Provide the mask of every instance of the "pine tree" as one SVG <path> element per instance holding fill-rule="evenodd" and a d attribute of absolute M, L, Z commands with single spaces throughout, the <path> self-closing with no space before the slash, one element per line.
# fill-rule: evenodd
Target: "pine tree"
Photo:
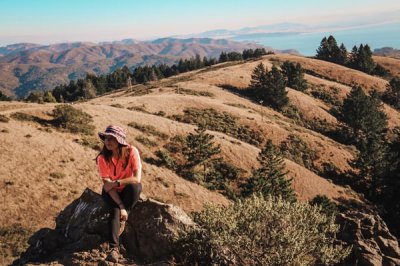
<path fill-rule="evenodd" d="M 347 64 L 348 58 L 348 53 L 346 48 L 343 43 L 342 43 L 340 47 L 339 46 L 340 51 L 337 59 L 337 63 L 343 65 Z"/>
<path fill-rule="evenodd" d="M 266 104 L 278 110 L 280 110 L 289 103 L 289 99 L 287 96 L 287 91 L 285 90 L 286 84 L 285 79 L 280 71 L 274 65 L 271 70 L 267 74 L 265 84 L 265 88 L 262 89 L 261 94 L 261 99 Z"/>
<path fill-rule="evenodd" d="M 90 99 L 95 97 L 96 95 L 96 89 L 90 80 L 88 80 L 84 82 L 82 89 L 83 93 L 83 97 L 86 99 Z"/>
<path fill-rule="evenodd" d="M 352 139 L 359 152 L 358 155 L 352 163 L 359 171 L 358 175 L 365 190 L 370 198 L 377 198 L 381 194 L 383 181 L 388 163 L 386 158 L 388 151 L 385 135 L 387 128 L 387 118 L 385 114 L 381 109 L 381 104 L 378 98 L 369 96 L 365 94 L 360 86 L 354 86 L 351 91 L 349 96 L 344 100 L 342 108 L 342 119 L 352 128 Z"/>
<path fill-rule="evenodd" d="M 399 77 L 395 77 L 393 78 L 392 78 L 387 86 L 386 90 L 383 96 L 383 100 L 394 107 L 395 108 L 400 110 L 400 79 Z"/>
<path fill-rule="evenodd" d="M 213 143 L 214 136 L 210 134 L 206 133 L 206 126 L 199 126 L 196 130 L 195 134 L 191 133 L 185 138 L 184 145 L 182 152 L 186 159 L 187 163 L 185 166 L 186 170 L 193 171 L 194 168 L 199 165 L 203 167 L 203 180 L 205 180 L 207 172 L 208 163 L 214 155 L 219 154 L 221 151 L 220 146 Z"/>
<path fill-rule="evenodd" d="M 219 57 L 219 63 L 225 62 L 228 61 L 228 58 L 226 53 L 225 52 L 221 52 L 220 56 Z"/>
<path fill-rule="evenodd" d="M 375 63 L 373 60 L 372 56 L 372 52 L 368 44 L 364 45 L 360 43 L 359 49 L 355 46 L 354 46 L 352 51 L 350 63 L 349 65 L 353 68 L 362 71 L 366 73 L 371 74 L 375 68 Z"/>
<path fill-rule="evenodd" d="M 261 166 L 257 169 L 253 171 L 252 176 L 248 179 L 246 184 L 243 186 L 242 195 L 246 197 L 254 193 L 260 193 L 266 196 L 270 195 L 275 196 L 282 196 L 283 199 L 290 201 L 295 201 L 296 199 L 294 191 L 291 187 L 291 179 L 286 178 L 287 171 L 285 171 L 284 159 L 279 149 L 273 145 L 271 140 L 268 140 L 266 144 L 260 152 L 257 158 Z"/>
<path fill-rule="evenodd" d="M 263 63 L 259 63 L 253 71 L 251 77 L 250 88 L 256 91 L 258 91 L 263 88 L 264 84 L 265 85 L 267 73 L 268 71 L 266 67 L 264 67 Z"/>
<path fill-rule="evenodd" d="M 384 112 L 379 109 L 381 109 L 381 105 L 378 99 L 369 96 L 365 94 L 361 87 L 356 85 L 352 89 L 348 97 L 344 100 L 343 105 L 341 109 L 341 116 L 342 120 L 350 126 L 352 130 L 352 137 L 356 142 L 358 139 L 362 139 L 366 137 L 370 137 L 374 135 L 379 135 L 383 133 L 387 125 L 387 118 Z"/>
<path fill-rule="evenodd" d="M 323 60 L 328 60 L 329 58 L 329 49 L 328 42 L 326 37 L 324 37 L 321 41 L 320 46 L 317 48 L 316 53 L 316 58 Z"/>
<path fill-rule="evenodd" d="M 287 61 L 285 61 L 282 66 L 282 72 L 287 78 L 287 86 L 296 90 L 301 91 L 305 91 L 307 88 L 307 82 L 304 78 L 304 71 L 299 63 L 295 64 L 291 62 Z"/>
<path fill-rule="evenodd" d="M 45 93 L 44 91 L 43 97 L 43 101 L 46 102 L 53 103 L 57 102 L 55 98 L 51 92 L 52 91 L 46 91 Z"/>

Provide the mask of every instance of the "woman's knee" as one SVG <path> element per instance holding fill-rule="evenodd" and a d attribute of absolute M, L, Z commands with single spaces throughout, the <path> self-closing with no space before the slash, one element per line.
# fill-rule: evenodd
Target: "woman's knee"
<path fill-rule="evenodd" d="M 125 188 L 126 189 L 127 189 L 132 192 L 134 192 L 131 194 L 135 195 L 139 195 L 141 193 L 142 189 L 142 185 L 139 183 L 136 183 L 132 184 L 127 184 Z"/>

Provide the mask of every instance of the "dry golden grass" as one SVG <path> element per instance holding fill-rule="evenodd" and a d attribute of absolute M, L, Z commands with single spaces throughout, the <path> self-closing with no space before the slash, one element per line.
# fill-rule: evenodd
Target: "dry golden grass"
<path fill-rule="evenodd" d="M 400 59 L 393 58 L 389 57 L 377 56 L 373 56 L 374 61 L 379 64 L 383 66 L 385 69 L 390 70 L 390 73 L 394 76 L 400 76 Z"/>
<path fill-rule="evenodd" d="M 222 64 L 208 70 L 192 72 L 151 83 L 150 93 L 135 97 L 123 90 L 74 105 L 92 116 L 97 131 L 101 131 L 110 124 L 121 125 L 127 129 L 128 141 L 139 148 L 143 158 L 154 157 L 153 153 L 156 148 L 146 146 L 134 139 L 144 134 L 127 124 L 134 122 L 143 125 L 151 125 L 168 136 L 185 135 L 194 130 L 195 126 L 171 120 L 166 117 L 176 114 L 182 114 L 185 108 L 212 108 L 220 112 L 226 112 L 238 118 L 238 123 L 261 131 L 265 139 L 272 139 L 273 143 L 278 145 L 292 134 L 302 139 L 316 155 L 315 166 L 321 170 L 323 163 L 330 162 L 342 172 L 351 169 L 348 161 L 354 158 L 354 149 L 338 143 L 320 134 L 297 125 L 294 121 L 271 109 L 257 104 L 221 88 L 217 85 L 226 84 L 240 88 L 245 88 L 249 85 L 252 69 L 261 62 L 270 68 L 274 60 L 289 60 L 301 63 L 304 67 L 322 75 L 328 75 L 342 83 L 349 84 L 356 81 L 368 89 L 376 85 L 381 89 L 387 85 L 386 81 L 330 63 L 291 55 L 269 55 L 260 60 L 237 64 Z M 46 226 L 54 226 L 54 217 L 69 203 L 80 195 L 87 186 L 100 193 L 101 185 L 94 160 L 97 152 L 74 141 L 78 136 L 68 133 L 62 133 L 54 129 L 46 131 L 36 122 L 11 120 L 7 123 L 0 123 L 0 161 L 0 194 L 2 198 L 0 222 L 4 225 L 19 223 L 34 230 Z M 144 194 L 162 201 L 178 205 L 187 211 L 201 210 L 204 203 L 210 202 L 228 204 L 228 200 L 219 193 L 210 191 L 200 186 L 183 179 L 167 169 L 144 163 L 143 172 Z M 330 182 L 290 160 L 285 160 L 289 176 L 293 178 L 293 186 L 300 200 L 309 200 L 320 193 L 333 199 L 354 197 L 347 190 Z M 215 137 L 215 142 L 221 145 L 222 154 L 227 161 L 243 169 L 249 174 L 258 164 L 256 157 L 260 149 L 219 132 L 210 131 Z M 287 88 L 290 101 L 303 113 L 305 120 L 324 119 L 331 125 L 337 125 L 336 118 L 329 114 L 327 104 L 306 94 Z M 11 113 L 22 112 L 48 119 L 55 104 L 37 104 L 17 102 L 0 102 L 0 113 L 9 117 Z M 305 75 L 309 83 L 327 90 L 338 88 L 337 98 L 342 101 L 350 90 L 350 86 L 309 75 Z M 390 128 L 400 125 L 400 116 L 399 112 L 385 105 Z M 177 88 L 213 93 L 213 97 L 177 94 Z M 161 147 L 167 140 L 151 136 Z M 153 115 L 161 111 L 165 112 L 165 116 Z M 124 108 L 116 108 L 110 105 L 118 105 Z"/>
<path fill-rule="evenodd" d="M 387 85 L 387 81 L 381 78 L 369 75 L 359 71 L 352 69 L 336 64 L 320 60 L 308 58 L 292 55 L 280 55 L 278 56 L 272 55 L 266 57 L 274 61 L 283 62 L 287 60 L 300 63 L 304 69 L 310 70 L 324 77 L 328 77 L 341 84 L 350 86 L 354 84 L 358 84 L 364 88 L 368 92 L 375 88 L 379 91 L 384 91 Z"/>

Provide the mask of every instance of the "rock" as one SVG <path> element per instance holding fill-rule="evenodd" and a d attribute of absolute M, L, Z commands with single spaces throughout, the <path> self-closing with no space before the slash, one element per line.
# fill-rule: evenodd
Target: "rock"
<path fill-rule="evenodd" d="M 352 254 L 344 264 L 347 265 L 369 265 L 373 266 L 388 265 L 400 265 L 400 250 L 397 239 L 391 234 L 385 223 L 379 215 L 373 210 L 365 211 L 348 210 L 337 215 L 337 221 L 341 226 L 341 231 L 338 235 L 339 239 L 349 244 L 353 245 L 353 250 Z"/>
<path fill-rule="evenodd" d="M 29 241 L 30 246 L 20 259 L 13 264 L 16 265 L 25 264 L 29 262 L 35 262 L 50 263 L 56 261 L 69 265 L 108 265 L 105 261 L 107 246 L 105 242 L 107 240 L 109 211 L 100 195 L 87 188 L 81 196 L 65 208 L 56 219 L 56 229 L 42 228 L 32 236 Z M 126 257 L 148 262 L 157 262 L 164 259 L 168 259 L 173 249 L 173 239 L 181 232 L 195 225 L 190 217 L 181 209 L 172 205 L 141 197 L 141 199 L 130 213 L 125 230 L 120 239 L 126 250 Z M 125 265 L 137 265 L 130 259 L 125 258 L 121 263 Z"/>

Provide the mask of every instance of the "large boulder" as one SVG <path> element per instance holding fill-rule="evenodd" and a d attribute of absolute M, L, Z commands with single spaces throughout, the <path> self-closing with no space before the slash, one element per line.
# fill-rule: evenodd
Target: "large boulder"
<path fill-rule="evenodd" d="M 79 259 L 87 257 L 85 261 L 104 261 L 108 228 L 109 211 L 100 195 L 87 188 L 81 196 L 63 210 L 56 219 L 56 229 L 44 228 L 35 233 L 28 242 L 30 246 L 20 259 L 13 264 L 24 264 L 30 262 L 42 262 L 61 261 L 65 264 L 86 264 Z M 161 261 L 169 258 L 173 251 L 173 242 L 178 234 L 195 225 L 190 218 L 181 208 L 142 197 L 130 214 L 125 230 L 121 237 L 121 242 L 126 248 L 126 257 L 145 262 L 152 262 Z M 125 264 L 132 264 L 125 260 Z"/>
<path fill-rule="evenodd" d="M 375 211 L 369 210 L 358 211 L 356 210 L 348 210 L 337 215 L 337 221 L 341 226 L 342 230 L 338 237 L 342 240 L 352 245 L 353 245 L 353 251 L 351 255 L 344 264 L 373 266 L 390 265 L 400 265 L 400 250 L 397 239 L 390 233 L 388 228 L 383 220 Z"/>

